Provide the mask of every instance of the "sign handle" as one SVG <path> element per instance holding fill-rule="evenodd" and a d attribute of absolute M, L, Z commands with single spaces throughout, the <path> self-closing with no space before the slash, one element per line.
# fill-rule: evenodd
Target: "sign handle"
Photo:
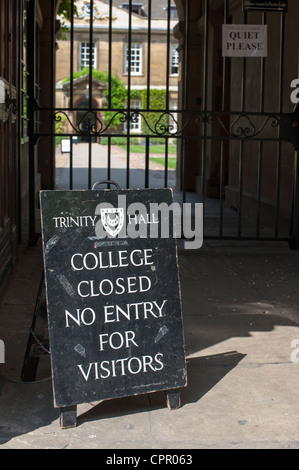
<path fill-rule="evenodd" d="M 121 188 L 115 181 L 109 180 L 104 180 L 106 181 L 101 181 L 94 183 L 93 187 L 92 185 L 92 190 L 94 190 L 96 186 L 100 185 L 101 184 L 105 184 L 110 185 L 112 184 L 116 186 L 118 190 L 121 190 Z"/>

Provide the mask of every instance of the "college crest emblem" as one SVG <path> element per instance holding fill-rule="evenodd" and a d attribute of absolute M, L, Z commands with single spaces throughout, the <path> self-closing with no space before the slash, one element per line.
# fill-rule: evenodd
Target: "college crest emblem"
<path fill-rule="evenodd" d="M 101 208 L 101 219 L 103 226 L 107 233 L 114 237 L 119 234 L 124 224 L 124 209 L 122 208 Z"/>

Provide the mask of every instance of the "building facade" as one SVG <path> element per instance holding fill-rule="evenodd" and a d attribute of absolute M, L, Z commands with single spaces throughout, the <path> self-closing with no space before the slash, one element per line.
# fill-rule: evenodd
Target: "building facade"
<path fill-rule="evenodd" d="M 177 108 L 179 63 L 178 40 L 174 37 L 172 31 L 178 20 L 178 16 L 175 4 L 170 1 L 170 11 L 168 15 L 168 0 L 159 1 L 153 0 L 150 15 L 150 40 L 149 36 L 149 17 L 148 2 L 132 3 L 131 15 L 129 9 L 129 3 L 118 0 L 113 2 L 110 10 L 110 2 L 96 0 L 93 4 L 93 13 L 91 17 L 90 1 L 84 0 L 76 2 L 77 11 L 72 26 L 69 22 L 65 22 L 66 32 L 62 33 L 62 38 L 57 42 L 58 46 L 56 57 L 56 107 L 66 108 L 70 105 L 69 86 L 71 72 L 75 79 L 74 85 L 75 89 L 73 104 L 75 108 L 85 104 L 89 86 L 88 76 L 90 67 L 103 73 L 108 72 L 119 78 L 131 92 L 130 108 L 141 109 L 142 105 L 141 93 L 148 88 L 168 91 L 169 106 L 173 109 Z M 94 107 L 103 108 L 105 104 L 103 100 L 105 85 L 94 77 L 93 84 L 93 91 Z M 141 115 L 136 121 L 131 123 L 131 131 L 137 134 L 142 132 Z M 92 42 L 90 42 L 90 28 L 92 24 Z M 71 39 L 71 29 L 73 25 L 73 34 Z M 130 82 L 128 86 L 128 75 Z"/>

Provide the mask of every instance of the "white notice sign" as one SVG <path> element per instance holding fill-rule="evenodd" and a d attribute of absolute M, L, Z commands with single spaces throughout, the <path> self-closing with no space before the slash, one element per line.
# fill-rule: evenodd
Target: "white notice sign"
<path fill-rule="evenodd" d="M 267 57 L 267 25 L 238 25 L 226 24 L 222 26 L 222 53 L 223 57 Z"/>
<path fill-rule="evenodd" d="M 61 153 L 70 153 L 71 149 L 70 151 L 70 139 L 61 139 Z"/>

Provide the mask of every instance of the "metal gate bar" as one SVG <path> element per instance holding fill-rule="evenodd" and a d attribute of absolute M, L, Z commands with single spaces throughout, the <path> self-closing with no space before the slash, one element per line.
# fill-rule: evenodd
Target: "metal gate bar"
<path fill-rule="evenodd" d="M 209 37 L 209 0 L 205 0 L 205 18 L 204 25 L 205 29 L 204 36 L 204 76 L 203 89 L 204 87 L 203 96 L 203 109 L 206 114 L 207 110 L 208 84 L 208 59 Z M 205 219 L 205 213 L 206 191 L 206 165 L 207 143 L 207 122 L 208 121 L 204 120 L 203 125 L 203 132 L 204 138 L 202 142 L 202 193 L 203 215 Z"/>
<path fill-rule="evenodd" d="M 171 48 L 170 11 L 172 0 L 167 0 L 167 22 L 165 79 L 166 101 L 165 110 L 153 109 L 150 98 L 152 50 L 152 14 L 153 0 L 147 0 L 148 18 L 146 69 L 147 67 L 147 103 L 143 109 L 135 109 L 131 103 L 132 78 L 131 67 L 132 56 L 130 52 L 133 44 L 132 15 L 132 0 L 128 0 L 129 6 L 128 17 L 127 80 L 127 103 L 123 109 L 113 109 L 112 96 L 112 48 L 113 36 L 112 13 L 114 0 L 109 1 L 108 43 L 108 83 L 107 106 L 102 109 L 95 108 L 93 100 L 93 50 L 94 34 L 92 13 L 95 1 L 90 0 L 89 39 L 89 69 L 88 79 L 89 87 L 88 106 L 79 109 L 84 113 L 93 115 L 98 126 L 84 134 L 75 118 L 77 110 L 74 101 L 74 52 L 75 30 L 74 16 L 75 10 L 74 0 L 71 1 L 70 40 L 70 83 L 69 100 L 67 106 L 57 109 L 54 104 L 55 79 L 55 1 L 51 0 L 52 10 L 52 55 L 51 60 L 52 94 L 50 107 L 41 107 L 38 103 L 30 113 L 45 115 L 49 112 L 53 118 L 49 132 L 41 132 L 31 127 L 30 132 L 34 143 L 38 137 L 51 137 L 52 156 L 55 150 L 54 139 L 56 135 L 54 124 L 60 114 L 64 114 L 73 130 L 63 134 L 70 139 L 69 171 L 69 188 L 74 189 L 74 159 L 73 136 L 88 136 L 88 188 L 92 188 L 93 164 L 93 138 L 107 137 L 107 179 L 110 180 L 113 168 L 112 137 L 124 137 L 126 141 L 126 188 L 130 187 L 131 156 L 130 152 L 132 133 L 129 125 L 139 116 L 146 125 L 140 135 L 145 142 L 144 187 L 149 188 L 150 166 L 150 144 L 153 139 L 163 138 L 165 143 L 164 187 L 168 185 L 168 164 L 169 138 L 181 143 L 181 154 L 177 156 L 182 161 L 181 187 L 183 204 L 187 199 L 186 177 L 189 144 L 195 139 L 201 143 L 201 200 L 204 204 L 204 215 L 205 219 L 209 200 L 207 196 L 208 152 L 210 143 L 219 143 L 219 194 L 217 235 L 207 235 L 212 239 L 263 239 L 284 240 L 290 237 L 280 236 L 280 209 L 281 193 L 280 188 L 282 160 L 282 142 L 290 139 L 281 137 L 281 129 L 286 116 L 283 112 L 285 13 L 277 13 L 280 17 L 279 88 L 279 108 L 277 113 L 265 113 L 265 85 L 266 57 L 260 58 L 260 99 L 258 112 L 248 111 L 247 94 L 247 57 L 242 58 L 241 90 L 240 105 L 238 109 L 231 109 L 227 92 L 231 84 L 231 58 L 222 57 L 222 94 L 218 109 L 209 109 L 208 95 L 211 84 L 209 75 L 210 33 L 210 22 L 213 11 L 209 0 L 202 0 L 204 25 L 203 38 L 203 90 L 202 109 L 191 110 L 189 91 L 191 63 L 190 58 L 191 0 L 186 0 L 184 40 L 184 95 L 182 101 L 182 109 L 171 109 L 170 100 L 170 52 Z M 275 218 L 273 235 L 264 237 L 261 230 L 262 215 L 263 169 L 267 142 L 273 142 L 276 146 L 275 203 Z M 244 172 L 246 171 L 247 145 L 248 141 L 257 143 L 258 152 L 256 164 L 256 204 L 254 236 L 244 234 Z M 239 145 L 237 185 L 237 222 L 235 234 L 228 237 L 225 225 L 226 199 L 225 195 L 227 163 L 232 145 Z M 111 132 L 110 124 L 104 125 L 100 120 L 99 113 L 109 111 L 120 115 L 127 126 L 125 132 L 115 131 Z M 172 118 L 178 127 L 174 130 L 169 126 L 163 129 L 158 124 L 162 115 Z M 294 191 L 292 212 L 296 210 L 297 164 L 295 152 L 293 180 Z M 229 23 L 230 0 L 223 0 L 223 24 Z M 161 114 L 154 128 L 150 126 L 146 118 L 148 114 Z M 261 24 L 267 25 L 267 13 L 260 13 Z M 247 25 L 250 12 L 243 12 L 243 22 Z M 265 133 L 265 129 L 274 131 L 274 135 Z M 31 6 L 35 5 L 35 0 L 30 0 Z M 293 222 L 289 230 L 295 230 Z M 193 132 L 196 123 L 197 133 Z"/>
<path fill-rule="evenodd" d="M 185 26 L 184 57 L 184 88 L 183 105 L 183 109 L 186 113 L 189 108 L 189 62 L 190 58 L 189 51 L 190 29 L 190 0 L 186 0 L 186 11 Z M 184 138 L 181 147 L 182 154 L 181 157 L 182 174 L 181 178 L 182 184 L 182 204 L 186 204 L 186 178 L 187 156 L 187 146 L 188 138 Z"/>
<path fill-rule="evenodd" d="M 261 172 L 262 174 L 263 156 L 263 149 L 264 151 L 263 141 L 260 141 L 259 144 L 258 163 L 257 186 L 257 202 L 256 225 L 256 237 L 259 238 L 260 236 L 260 224 L 261 220 L 260 215 L 261 205 L 262 183 Z M 261 57 L 261 65 L 260 88 L 261 91 L 260 96 L 260 105 L 259 109 L 262 114 L 264 112 L 265 100 L 265 61 L 266 61 L 265 57 Z M 262 14 L 262 25 L 267 25 L 267 16 L 264 11 Z"/>
<path fill-rule="evenodd" d="M 284 48 L 285 26 L 285 13 L 281 13 L 281 21 L 280 28 L 281 38 L 280 45 L 281 43 L 280 52 L 280 73 L 279 77 L 280 85 L 280 89 L 279 112 L 282 113 L 283 111 L 283 100 L 284 78 Z M 281 164 L 281 142 L 278 143 L 277 168 L 277 175 L 276 188 L 277 192 L 276 197 L 276 217 L 275 236 L 278 236 L 279 216 L 280 194 L 280 186 Z"/>
<path fill-rule="evenodd" d="M 220 150 L 220 184 L 219 195 L 220 199 L 219 208 L 219 238 L 222 238 L 223 234 L 223 222 L 224 200 L 224 175 L 225 167 L 226 149 L 224 145 L 225 142 L 222 139 Z M 222 71 L 222 98 L 221 107 L 223 113 L 227 110 L 226 88 L 227 86 L 227 58 L 223 56 Z M 224 0 L 223 20 L 223 24 L 227 24 L 228 8 L 228 1 Z"/>

